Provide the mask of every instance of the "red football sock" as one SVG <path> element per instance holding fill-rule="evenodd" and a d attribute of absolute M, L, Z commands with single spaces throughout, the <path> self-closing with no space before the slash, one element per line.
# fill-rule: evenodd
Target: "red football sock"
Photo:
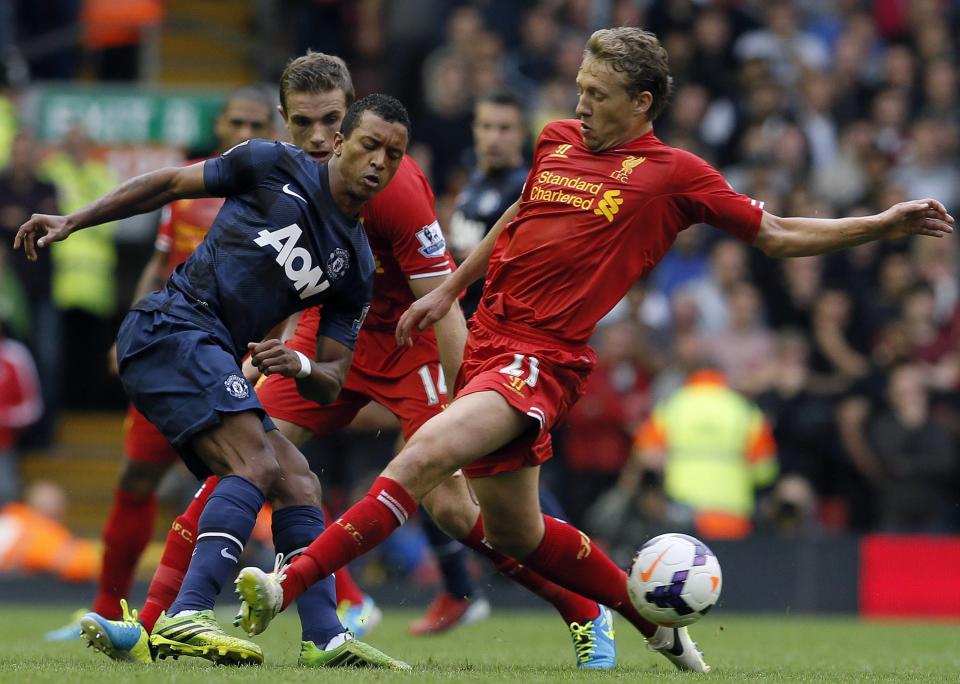
<path fill-rule="evenodd" d="M 347 511 L 306 548 L 284 571 L 286 577 L 282 584 L 284 590 L 283 609 L 317 581 L 329 575 L 352 560 L 378 545 L 415 512 L 418 504 L 414 498 L 398 483 L 381 475 L 373 484 L 367 495 Z"/>
<path fill-rule="evenodd" d="M 199 518 L 218 481 L 217 477 L 211 476 L 204 483 L 184 512 L 173 523 L 167 537 L 162 557 L 149 586 L 146 600 L 138 619 L 148 632 L 152 632 L 154 625 L 160 614 L 172 604 L 178 593 L 195 545 Z"/>
<path fill-rule="evenodd" d="M 476 551 L 493 561 L 497 571 L 521 585 L 553 605 L 567 624 L 575 622 L 582 624 L 599 616 L 599 607 L 597 602 L 583 597 L 548 580 L 530 568 L 495 550 L 484 541 L 482 516 L 478 520 L 468 536 L 460 540 L 463 545 Z"/>
<path fill-rule="evenodd" d="M 117 489 L 110 514 L 103 535 L 104 551 L 97 593 L 91 610 L 108 619 L 117 619 L 121 617 L 120 599 L 129 595 L 137 564 L 151 537 L 157 506 L 155 495 L 137 496 Z"/>
<path fill-rule="evenodd" d="M 522 562 L 566 588 L 595 600 L 617 611 L 627 619 L 645 636 L 651 636 L 656 630 L 656 625 L 642 618 L 633 606 L 627 592 L 627 575 L 583 533 L 575 527 L 544 514 L 545 533 L 539 547 Z"/>
<path fill-rule="evenodd" d="M 335 592 L 336 600 L 338 604 L 343 601 L 347 601 L 353 605 L 360 605 L 363 601 L 363 594 L 353 578 L 348 568 L 345 566 L 334 572 L 335 582 Z M 332 519 L 331 513 L 324 504 L 322 507 L 326 522 L 330 523 Z"/>

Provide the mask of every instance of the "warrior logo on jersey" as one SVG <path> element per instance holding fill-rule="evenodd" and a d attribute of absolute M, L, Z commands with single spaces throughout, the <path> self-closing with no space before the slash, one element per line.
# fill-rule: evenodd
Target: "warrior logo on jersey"
<path fill-rule="evenodd" d="M 276 262 L 284 267 L 285 275 L 291 280 L 301 299 L 306 299 L 329 288 L 330 284 L 324 277 L 324 273 L 320 266 L 313 267 L 312 254 L 306 249 L 297 245 L 304 231 L 295 223 L 275 231 L 261 230 L 254 242 L 261 247 L 269 245 L 277 250 Z"/>
<path fill-rule="evenodd" d="M 422 246 L 418 250 L 423 257 L 431 258 L 443 255 L 446 248 L 445 240 L 438 222 L 434 222 L 424 227 L 416 233 L 416 237 Z"/>
<path fill-rule="evenodd" d="M 348 270 L 350 263 L 350 256 L 347 250 L 337 247 L 331 254 L 327 263 L 327 269 L 329 280 L 338 280 Z"/>
<path fill-rule="evenodd" d="M 231 374 L 224 382 L 224 385 L 228 394 L 237 399 L 246 399 L 249 395 L 249 386 L 244 378 L 235 374 Z"/>
<path fill-rule="evenodd" d="M 571 149 L 572 145 L 570 144 L 560 144 L 554 152 L 549 155 L 551 157 L 567 158 L 567 152 Z"/>
<path fill-rule="evenodd" d="M 635 157 L 631 155 L 626 158 L 622 163 L 621 168 L 612 172 L 611 177 L 621 182 L 627 182 L 634 169 L 646 161 L 646 157 Z"/>

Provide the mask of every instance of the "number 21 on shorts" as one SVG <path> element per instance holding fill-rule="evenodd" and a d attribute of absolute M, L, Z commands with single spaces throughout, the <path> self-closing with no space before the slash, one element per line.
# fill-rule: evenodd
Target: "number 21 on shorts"
<path fill-rule="evenodd" d="M 506 367 L 502 368 L 499 372 L 515 377 L 521 378 L 526 375 L 525 381 L 528 386 L 535 387 L 539 374 L 539 360 L 535 357 L 518 354 L 514 354 L 514 361 Z"/>

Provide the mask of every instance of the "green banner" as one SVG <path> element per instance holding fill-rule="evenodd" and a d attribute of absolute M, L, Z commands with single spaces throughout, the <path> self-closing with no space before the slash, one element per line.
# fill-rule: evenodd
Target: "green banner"
<path fill-rule="evenodd" d="M 41 140 L 52 144 L 62 138 L 73 125 L 80 123 L 96 143 L 103 145 L 127 143 L 155 143 L 175 145 L 187 149 L 214 147 L 213 124 L 223 104 L 226 93 L 194 92 L 179 90 L 148 89 L 136 86 L 37 86 L 29 96 L 27 123 Z"/>

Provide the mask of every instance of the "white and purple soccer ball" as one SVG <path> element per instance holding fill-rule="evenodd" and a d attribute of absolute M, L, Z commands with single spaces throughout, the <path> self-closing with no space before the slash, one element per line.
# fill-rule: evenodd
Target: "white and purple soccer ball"
<path fill-rule="evenodd" d="M 682 627 L 696 622 L 712 608 L 719 599 L 722 586 L 722 573 L 717 557 L 704 543 L 694 537 L 682 534 L 671 533 L 655 537 L 644 544 L 633 559 L 628 575 L 628 592 L 635 608 L 647 620 L 666 627 Z"/>

